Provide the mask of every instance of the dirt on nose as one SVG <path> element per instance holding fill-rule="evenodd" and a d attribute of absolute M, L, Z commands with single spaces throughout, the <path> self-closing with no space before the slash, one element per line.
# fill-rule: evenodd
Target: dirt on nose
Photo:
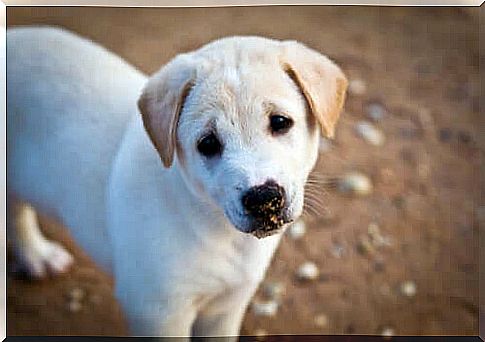
<path fill-rule="evenodd" d="M 291 220 L 287 218 L 284 212 L 285 202 L 285 198 L 275 198 L 270 201 L 259 207 L 258 207 L 256 215 L 255 224 L 256 228 L 251 231 L 251 235 L 252 234 L 258 238 L 263 238 L 271 235 L 275 233 L 287 223 L 289 223 Z"/>

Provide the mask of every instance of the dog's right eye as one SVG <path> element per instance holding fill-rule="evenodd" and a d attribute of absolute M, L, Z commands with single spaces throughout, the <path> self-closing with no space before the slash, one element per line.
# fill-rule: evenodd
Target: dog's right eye
<path fill-rule="evenodd" d="M 200 153 L 206 157 L 211 157 L 222 154 L 222 146 L 219 140 L 215 134 L 214 133 L 210 133 L 199 140 L 197 144 L 197 148 Z"/>

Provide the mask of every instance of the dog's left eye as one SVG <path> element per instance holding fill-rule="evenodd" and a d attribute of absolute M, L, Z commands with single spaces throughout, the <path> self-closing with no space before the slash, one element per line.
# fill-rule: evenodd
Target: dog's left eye
<path fill-rule="evenodd" d="M 293 120 L 289 118 L 279 115 L 272 115 L 270 118 L 270 128 L 272 133 L 275 134 L 283 134 L 289 131 L 289 130 L 293 125 Z"/>

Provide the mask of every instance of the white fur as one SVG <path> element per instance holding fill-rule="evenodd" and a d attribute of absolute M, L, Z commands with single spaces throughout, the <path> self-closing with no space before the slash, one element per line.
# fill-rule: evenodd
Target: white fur
<path fill-rule="evenodd" d="M 261 38 L 245 37 L 224 39 L 184 56 L 197 70 L 193 88 L 186 100 L 177 131 L 177 138 L 184 155 L 182 162 L 176 155 L 171 168 L 163 168 L 159 156 L 147 134 L 135 104 L 148 78 L 98 45 L 61 30 L 50 28 L 23 28 L 8 31 L 8 190 L 40 211 L 56 215 L 71 231 L 77 241 L 98 263 L 115 276 L 116 294 L 126 313 L 132 333 L 136 335 L 189 336 L 237 335 L 247 305 L 263 277 L 281 237 L 278 233 L 260 240 L 247 233 L 247 223 L 240 202 L 242 192 L 271 178 L 286 189 L 293 220 L 301 214 L 303 203 L 303 188 L 307 177 L 317 158 L 318 127 L 308 127 L 306 100 L 298 88 L 278 66 L 278 42 Z M 224 144 L 223 158 L 209 163 L 197 152 L 196 143 L 210 119 L 214 119 Z M 268 133 L 268 117 L 264 106 L 270 102 L 279 107 L 274 109 L 292 116 L 296 124 L 286 136 L 275 137 Z M 157 94 L 161 76 L 155 74 L 145 90 Z M 188 67 L 182 63 L 174 77 L 180 77 Z"/>

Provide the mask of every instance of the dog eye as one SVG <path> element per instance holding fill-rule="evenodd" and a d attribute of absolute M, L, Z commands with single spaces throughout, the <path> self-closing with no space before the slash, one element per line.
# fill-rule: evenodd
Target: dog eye
<path fill-rule="evenodd" d="M 283 134 L 289 131 L 289 130 L 293 125 L 293 120 L 289 118 L 279 115 L 272 115 L 270 118 L 270 128 L 272 133 L 275 134 Z"/>
<path fill-rule="evenodd" d="M 212 157 L 216 155 L 220 155 L 222 152 L 222 146 L 220 142 L 214 133 L 210 133 L 199 140 L 197 144 L 197 148 L 199 152 L 203 155 L 207 157 Z"/>

